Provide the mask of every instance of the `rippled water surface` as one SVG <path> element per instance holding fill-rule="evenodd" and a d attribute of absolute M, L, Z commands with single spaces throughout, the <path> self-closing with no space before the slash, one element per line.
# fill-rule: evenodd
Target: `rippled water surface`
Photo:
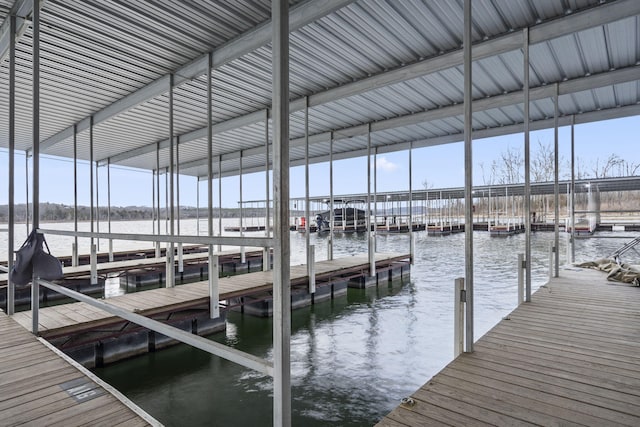
<path fill-rule="evenodd" d="M 367 290 L 350 289 L 346 296 L 292 312 L 291 346 L 293 425 L 316 426 L 371 426 L 398 404 L 401 398 L 412 393 L 449 362 L 453 355 L 453 279 L 464 275 L 464 234 L 433 238 L 420 231 L 416 236 L 416 258 L 410 280 Z M 98 374 L 167 426 L 233 425 L 242 426 L 272 425 L 272 379 L 200 351 L 181 345 L 96 370 Z M 524 235 L 493 239 L 485 232 L 476 232 L 474 237 L 475 287 L 475 337 L 480 337 L 516 306 L 516 254 L 524 252 Z M 226 332 L 213 335 L 212 339 L 261 357 L 271 358 L 272 320 L 229 313 Z M 549 243 L 553 237 L 553 233 L 533 233 L 532 238 L 533 253 L 532 264 L 534 290 L 546 281 Z M 584 260 L 606 256 L 627 240 L 608 237 L 577 241 L 577 259 Z M 334 253 L 336 257 L 366 252 L 366 237 L 362 235 L 336 236 Z M 409 236 L 392 234 L 378 236 L 378 251 L 408 252 Z M 291 233 L 292 264 L 301 263 L 304 258 L 304 235 Z M 310 242 L 316 245 L 316 260 L 326 259 L 326 238 L 313 234 Z M 117 231 L 134 231 L 151 225 L 122 223 Z M 185 221 L 183 234 L 194 234 L 195 222 Z M 564 264 L 566 248 L 562 239 L 560 253 Z M 70 242 L 53 245 L 61 250 Z"/>

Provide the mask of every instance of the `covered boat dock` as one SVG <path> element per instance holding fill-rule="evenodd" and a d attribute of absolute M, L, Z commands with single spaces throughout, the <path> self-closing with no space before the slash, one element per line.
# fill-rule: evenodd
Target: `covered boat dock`
<path fill-rule="evenodd" d="M 340 159 L 367 157 L 366 206 L 371 206 L 377 155 L 403 150 L 409 157 L 409 200 L 413 200 L 415 168 L 411 157 L 415 149 L 464 141 L 464 222 L 473 223 L 473 139 L 522 133 L 524 152 L 524 212 L 530 212 L 531 184 L 530 132 L 541 129 L 554 129 L 554 197 L 559 198 L 558 127 L 571 126 L 573 154 L 573 128 L 582 124 L 640 114 L 639 2 L 634 0 L 480 1 L 399 2 L 383 0 L 188 2 L 161 0 L 150 2 L 71 2 L 56 0 L 1 0 L 0 5 L 0 124 L 0 147 L 7 151 L 6 180 L 8 187 L 7 254 L 15 252 L 16 159 L 27 163 L 31 229 L 41 230 L 42 156 L 61 156 L 73 164 L 74 180 L 69 187 L 77 211 L 79 187 L 90 193 L 90 231 L 79 231 L 75 214 L 74 238 L 90 238 L 93 258 L 95 238 L 141 240 L 168 247 L 167 265 L 173 266 L 183 244 L 207 244 L 210 274 L 216 266 L 214 255 L 223 246 L 256 246 L 273 253 L 273 361 L 262 360 L 227 348 L 209 347 L 212 353 L 273 377 L 273 425 L 291 425 L 290 306 L 290 167 L 305 166 L 305 199 L 309 200 L 309 164 L 330 162 L 330 199 L 334 199 L 334 162 Z M 110 218 L 100 224 L 97 207 L 104 202 L 104 181 L 108 208 L 112 192 L 111 177 L 118 166 L 148 171 L 153 190 L 139 195 L 154 206 L 154 234 L 112 234 Z M 239 176 L 239 203 L 243 202 L 243 175 L 264 173 L 266 224 L 263 236 L 214 235 L 215 204 L 222 208 L 222 177 Z M 180 176 L 206 181 L 207 231 L 204 236 L 185 236 L 180 229 Z M 465 227 L 466 328 L 464 332 L 464 352 L 474 353 L 473 303 L 474 287 L 473 228 Z M 525 302 L 531 302 L 531 218 L 525 217 Z M 219 316 L 217 280 L 209 280 L 212 319 Z M 33 286 L 31 331 L 38 334 L 38 286 Z M 375 275 L 375 238 L 372 233 L 368 247 L 369 275 Z M 9 280 L 7 313 L 14 316 L 13 285 Z M 162 231 L 160 213 L 162 203 L 169 214 L 167 231 Z M 575 192 L 575 158 L 571 156 L 570 196 Z M 555 248 L 559 247 L 559 215 L 555 212 Z M 174 286 L 173 269 L 168 268 L 167 287 Z M 88 180 L 78 178 L 80 168 L 88 169 Z M 410 233 L 407 244 L 412 249 L 415 235 Z M 554 276 L 559 275 L 557 249 Z"/>

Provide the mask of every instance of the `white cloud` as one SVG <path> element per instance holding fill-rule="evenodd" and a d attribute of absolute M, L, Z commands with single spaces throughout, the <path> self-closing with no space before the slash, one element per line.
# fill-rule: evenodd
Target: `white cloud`
<path fill-rule="evenodd" d="M 380 157 L 379 159 L 378 157 L 376 164 L 377 168 L 385 172 L 393 172 L 398 168 L 398 164 L 389 161 L 384 157 Z"/>

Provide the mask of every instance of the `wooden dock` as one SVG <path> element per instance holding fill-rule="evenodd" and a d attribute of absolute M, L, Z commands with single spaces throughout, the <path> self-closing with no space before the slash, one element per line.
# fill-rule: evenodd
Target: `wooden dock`
<path fill-rule="evenodd" d="M 466 425 L 582 425 L 601 426 L 619 425 L 640 426 L 640 288 L 607 281 L 604 273 L 576 268 L 561 269 L 561 277 L 553 280 L 534 294 L 530 303 L 524 303 L 475 343 L 473 353 L 461 355 L 412 395 L 414 405 L 402 403 L 377 425 L 384 426 Z"/>
<path fill-rule="evenodd" d="M 4 313 L 0 312 L 0 330 L 3 336 L 0 345 L 0 422 L 2 426 L 25 425 L 69 426 L 92 425 L 146 426 L 160 424 L 126 399 L 121 400 L 111 393 L 119 394 L 96 378 L 65 358 L 36 338 Z"/>
<path fill-rule="evenodd" d="M 207 304 L 209 300 L 208 282 L 202 281 L 169 288 L 162 288 L 122 295 L 108 299 L 109 303 L 146 316 L 152 316 L 159 313 L 173 312 Z M 39 329 L 41 336 L 46 337 L 65 335 L 76 331 L 103 326 L 120 320 L 114 316 L 87 304 L 81 302 L 41 308 L 39 318 Z M 259 272 L 219 278 L 219 299 L 222 300 L 258 294 L 272 289 L 273 271 Z M 329 277 L 368 269 L 368 255 L 360 255 L 325 261 L 320 261 L 315 264 L 316 280 L 322 280 Z M 291 287 L 307 283 L 308 278 L 306 265 L 291 266 Z M 408 259 L 408 254 L 386 253 L 376 253 L 376 263 L 389 263 Z M 12 317 L 27 329 L 31 329 L 31 311 L 18 312 Z"/>
<path fill-rule="evenodd" d="M 100 276 L 104 276 L 109 273 L 122 272 L 139 269 L 164 269 L 166 265 L 166 256 L 158 258 L 146 258 L 128 259 L 110 262 L 96 263 L 97 271 Z M 92 267 L 88 264 L 82 264 L 78 266 L 67 266 L 63 267 L 64 278 L 84 277 L 89 275 Z M 183 260 L 185 264 L 196 262 L 208 262 L 208 254 L 205 252 L 194 252 L 183 255 Z M 240 259 L 240 249 L 225 250 L 214 253 L 219 256 L 219 262 L 223 263 L 231 259 Z M 245 250 L 245 257 L 256 256 L 262 256 L 262 248 L 248 247 Z M 7 281 L 7 273 L 0 273 L 0 285 L 6 285 Z M 176 254 L 174 262 L 177 266 L 178 258 Z"/>

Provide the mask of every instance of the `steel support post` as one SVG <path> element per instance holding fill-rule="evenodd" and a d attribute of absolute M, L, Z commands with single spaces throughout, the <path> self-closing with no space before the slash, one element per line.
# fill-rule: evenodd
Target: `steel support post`
<path fill-rule="evenodd" d="M 176 138 L 175 161 L 175 169 L 176 191 L 176 203 L 177 207 L 176 212 L 176 217 L 177 235 L 181 235 L 181 231 L 180 200 L 180 160 L 179 156 L 180 140 L 179 134 Z M 183 247 L 182 243 L 177 243 L 178 263 L 178 272 L 182 273 L 184 271 L 183 254 Z"/>
<path fill-rule="evenodd" d="M 559 222 L 559 135 L 558 131 L 559 109 L 559 86 L 557 82 L 555 86 L 554 107 L 554 212 L 555 216 L 554 237 L 554 250 L 555 256 L 554 273 L 554 277 L 559 277 L 559 227 L 560 227 Z"/>
<path fill-rule="evenodd" d="M 287 0 L 272 0 L 272 11 L 273 38 L 272 47 L 273 77 L 273 101 L 274 181 L 273 191 L 275 211 L 273 305 L 273 349 L 274 371 L 273 425 L 287 427 L 291 426 L 291 387 L 290 354 L 291 314 L 290 283 L 290 247 L 289 224 L 289 57 L 289 5 Z"/>
<path fill-rule="evenodd" d="M 33 179 L 33 230 L 39 229 L 39 190 L 40 130 L 40 63 L 40 1 L 38 0 L 34 3 L 32 19 L 32 72 L 33 76 L 32 81 L 32 131 Z M 34 276 L 32 279 L 31 296 L 32 320 L 32 333 L 38 335 L 39 313 L 39 293 L 38 278 Z"/>
<path fill-rule="evenodd" d="M 28 162 L 29 156 L 27 149 L 25 152 L 25 193 L 26 207 L 25 216 L 26 234 L 28 235 L 30 231 L 30 220 L 29 215 L 30 211 L 29 194 L 29 160 Z"/>
<path fill-rule="evenodd" d="M 240 238 L 244 237 L 244 229 L 243 218 L 244 214 L 243 203 L 243 150 L 240 150 L 239 157 L 239 214 L 240 234 Z M 246 258 L 245 247 L 244 245 L 240 247 L 240 261 L 242 264 L 246 263 Z"/>
<path fill-rule="evenodd" d="M 40 144 L 39 139 L 40 135 L 40 45 L 40 6 L 38 0 L 33 8 L 33 29 L 32 54 L 33 58 L 32 71 L 33 75 L 32 80 L 32 165 L 32 187 L 33 185 L 32 196 L 33 203 L 32 210 L 32 217 L 33 229 L 39 228 L 39 186 Z"/>
<path fill-rule="evenodd" d="M 159 152 L 160 150 L 160 146 L 159 141 L 156 145 L 156 190 L 157 224 L 157 235 L 160 236 L 161 232 L 161 213 L 160 202 L 160 156 Z M 161 258 L 161 244 L 159 240 L 156 244 L 156 249 L 155 254 L 156 258 Z"/>
<path fill-rule="evenodd" d="M 454 359 L 463 352 L 464 346 L 464 317 L 465 287 L 464 278 L 456 278 L 454 281 Z"/>
<path fill-rule="evenodd" d="M 220 317 L 219 304 L 219 259 L 218 255 L 213 253 L 213 245 L 209 245 L 208 260 L 208 279 L 210 302 L 210 318 L 213 319 Z"/>
<path fill-rule="evenodd" d="M 110 167 L 110 157 L 107 161 L 107 211 L 108 232 L 110 235 L 112 231 L 111 224 L 111 190 Z M 109 237 L 108 244 L 109 258 L 109 262 L 114 262 L 113 247 L 113 239 Z"/>
<path fill-rule="evenodd" d="M 94 136 L 93 115 L 90 120 L 89 137 L 89 153 L 90 181 L 90 233 L 94 232 L 95 209 L 94 198 L 94 143 Z M 98 285 L 97 264 L 97 254 L 94 236 L 90 237 L 90 281 L 91 285 Z"/>
<path fill-rule="evenodd" d="M 523 123 L 524 127 L 524 173 L 525 177 L 524 200 L 525 224 L 525 260 L 526 264 L 525 279 L 525 302 L 531 302 L 531 202 L 530 165 L 530 137 L 529 128 L 530 124 L 529 79 L 529 36 L 528 27 L 523 30 L 523 50 L 524 54 L 523 69 L 523 75 L 524 113 Z"/>
<path fill-rule="evenodd" d="M 10 15 L 9 46 L 9 136 L 9 148 L 8 181 L 8 243 L 7 248 L 8 270 L 9 274 L 7 276 L 8 282 L 6 302 L 7 300 L 7 315 L 13 315 L 15 307 L 15 285 L 11 277 L 11 273 L 14 263 L 15 218 L 15 109 L 16 105 L 15 92 L 16 76 L 15 65 L 16 57 L 15 53 L 16 35 L 16 15 Z"/>
<path fill-rule="evenodd" d="M 334 210 L 333 178 L 333 151 L 334 135 L 332 130 L 330 136 L 329 169 L 330 195 L 329 206 L 330 228 L 329 232 L 328 251 L 328 260 L 333 260 L 333 249 L 335 217 Z"/>
<path fill-rule="evenodd" d="M 310 245 L 308 248 L 308 256 L 307 256 L 309 268 L 308 269 L 308 289 L 309 293 L 313 295 L 316 291 L 315 258 L 315 245 Z"/>
<path fill-rule="evenodd" d="M 305 120 L 304 124 L 305 130 L 305 204 L 305 243 L 306 253 L 307 271 L 309 279 L 309 292 L 313 288 L 313 294 L 315 291 L 315 276 L 311 274 L 315 272 L 314 266 L 312 264 L 310 242 L 310 225 L 311 221 L 310 214 L 309 188 L 310 184 L 309 173 L 309 122 L 308 118 L 309 112 L 308 97 L 305 97 Z M 313 287 L 312 286 L 312 279 L 313 281 Z"/>
<path fill-rule="evenodd" d="M 218 217 L 218 228 L 219 226 L 218 235 L 222 236 L 223 232 L 222 221 L 222 157 L 220 154 L 218 157 Z M 218 251 L 222 251 L 222 245 L 218 245 Z"/>
<path fill-rule="evenodd" d="M 376 274 L 375 251 L 373 239 L 374 239 L 371 229 L 371 123 L 369 123 L 367 129 L 367 194 L 366 225 L 367 229 L 366 234 L 368 237 L 368 250 L 369 272 L 369 277 L 374 277 Z M 354 228 L 357 228 L 357 215 L 354 210 Z"/>
<path fill-rule="evenodd" d="M 212 62 L 213 60 L 211 52 L 208 56 L 207 79 L 207 237 L 213 237 L 213 160 L 213 146 L 212 91 L 212 68 L 213 70 Z M 213 303 L 217 300 L 219 295 L 218 282 L 219 273 L 218 268 L 218 256 L 213 256 L 213 244 L 208 245 L 208 275 L 210 295 L 210 318 L 217 318 L 219 315 L 219 309 L 218 304 Z"/>
<path fill-rule="evenodd" d="M 571 209 L 570 213 L 571 229 L 571 263 L 575 263 L 575 142 L 574 135 L 575 117 L 576 116 L 572 115 L 571 122 L 571 184 L 570 197 Z"/>
<path fill-rule="evenodd" d="M 169 198 L 168 202 L 169 216 L 169 234 L 175 237 L 175 167 L 174 169 L 175 162 L 174 147 L 175 149 L 174 138 L 174 128 L 173 124 L 174 119 L 173 90 L 174 75 L 170 73 L 168 95 L 169 123 L 169 168 L 168 172 L 169 186 Z M 166 287 L 175 287 L 175 264 L 174 260 L 175 252 L 175 248 L 174 243 L 170 242 L 167 246 L 166 257 Z"/>
<path fill-rule="evenodd" d="M 517 307 L 524 301 L 524 272 L 526 268 L 526 265 L 524 261 L 524 254 L 518 254 L 517 261 L 517 287 L 518 285 L 517 293 Z"/>
<path fill-rule="evenodd" d="M 196 179 L 196 235 L 199 236 L 200 234 L 200 180 L 198 176 Z"/>
<path fill-rule="evenodd" d="M 374 251 L 377 251 L 377 228 L 378 214 L 377 191 L 377 158 L 378 150 L 376 146 L 374 153 L 374 158 L 373 162 L 374 166 L 374 227 L 373 225 L 374 231 Z"/>
<path fill-rule="evenodd" d="M 548 251 L 549 257 L 549 268 L 548 272 L 549 278 L 549 282 L 554 276 L 554 270 L 555 272 L 554 263 L 554 254 L 555 250 L 554 243 L 553 241 L 549 243 L 549 247 Z"/>
<path fill-rule="evenodd" d="M 78 179 L 77 156 L 77 126 L 78 125 L 74 124 L 73 141 L 73 157 L 74 179 L 74 232 L 77 233 L 78 231 Z M 78 244 L 78 238 L 76 234 L 74 237 L 74 242 L 72 246 L 72 266 L 79 266 L 79 260 L 78 255 L 79 251 Z"/>
<path fill-rule="evenodd" d="M 265 236 L 270 237 L 270 199 L 269 195 L 270 191 L 269 166 L 269 110 L 265 108 L 265 128 L 264 126 L 265 134 L 265 198 L 266 202 L 265 207 Z M 269 271 L 271 267 L 270 260 L 270 248 L 263 248 L 263 271 Z"/>
<path fill-rule="evenodd" d="M 412 174 L 412 153 L 413 145 L 411 142 L 409 150 L 409 226 L 410 248 L 410 261 L 411 265 L 415 265 L 415 237 L 413 229 L 413 197 Z"/>
<path fill-rule="evenodd" d="M 465 272 L 466 302 L 465 311 L 466 315 L 465 340 L 465 352 L 472 352 L 474 339 L 473 322 L 473 234 L 472 187 L 473 183 L 472 178 L 472 78 L 472 51 L 471 47 L 472 31 L 471 0 L 464 0 L 464 33 L 463 37 L 464 71 L 464 141 L 465 163 Z"/>
<path fill-rule="evenodd" d="M 96 222 L 96 232 L 100 234 L 100 222 L 99 187 L 99 170 L 98 163 L 99 162 L 95 161 L 93 167 L 94 172 L 95 170 L 95 202 L 96 200 L 95 206 L 96 214 L 95 218 Z M 100 249 L 100 240 L 99 236 L 96 240 L 96 245 L 99 252 Z"/>

